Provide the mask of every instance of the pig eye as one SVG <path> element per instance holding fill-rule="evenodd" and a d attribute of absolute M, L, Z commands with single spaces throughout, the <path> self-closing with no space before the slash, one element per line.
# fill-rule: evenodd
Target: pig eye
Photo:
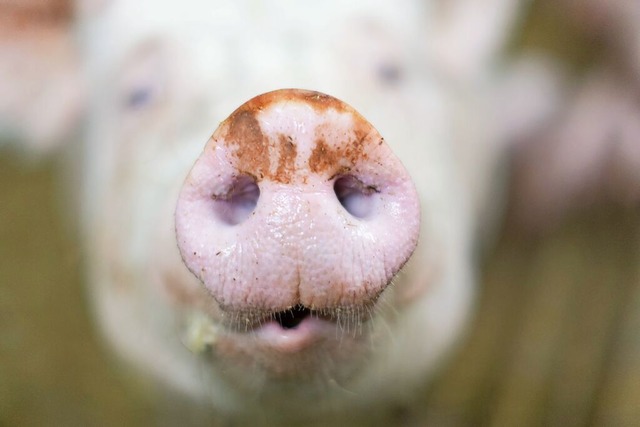
<path fill-rule="evenodd" d="M 124 92 L 123 103 L 126 110 L 132 112 L 139 112 L 152 107 L 162 101 L 165 94 L 166 77 L 163 72 L 159 72 L 149 75 L 137 76 L 127 87 Z"/>
<path fill-rule="evenodd" d="M 148 86 L 143 86 L 134 88 L 128 93 L 125 100 L 125 104 L 127 108 L 134 110 L 140 109 L 150 104 L 154 99 L 156 97 L 155 92 L 156 92 L 152 87 Z"/>
<path fill-rule="evenodd" d="M 236 225 L 244 221 L 251 215 L 255 208 L 260 195 L 260 191 L 258 186 L 252 177 L 244 175 L 235 178 L 234 182 L 225 194 L 213 195 L 211 197 L 214 202 L 214 210 L 219 220 L 229 225 Z"/>
<path fill-rule="evenodd" d="M 381 83 L 389 86 L 393 86 L 398 84 L 402 81 L 403 74 L 401 66 L 394 62 L 389 61 L 387 62 L 382 62 L 378 63 L 375 70 L 377 78 Z"/>
<path fill-rule="evenodd" d="M 157 105 L 167 96 L 171 65 L 167 48 L 156 41 L 148 40 L 134 50 L 122 66 L 120 77 L 120 90 L 121 104 L 126 113 L 133 112 L 138 113 Z"/>
<path fill-rule="evenodd" d="M 374 186 L 368 186 L 363 183 L 354 176 L 346 175 L 337 179 L 334 184 L 334 191 L 340 203 L 348 213 L 357 218 L 363 219 L 367 218 L 373 213 L 377 198 L 373 196 L 380 191 Z"/>

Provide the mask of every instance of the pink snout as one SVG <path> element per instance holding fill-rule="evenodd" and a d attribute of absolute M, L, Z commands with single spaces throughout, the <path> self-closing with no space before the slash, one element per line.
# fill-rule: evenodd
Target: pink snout
<path fill-rule="evenodd" d="M 351 316 L 366 313 L 410 256 L 417 244 L 420 219 L 418 195 L 408 173 L 377 131 L 355 110 L 335 98 L 316 92 L 289 89 L 263 94 L 245 103 L 219 126 L 195 163 L 182 188 L 175 214 L 177 241 L 185 264 L 210 292 L 227 318 L 239 321 L 244 329 L 277 318 L 281 326 L 294 329 L 307 314 L 315 313 L 315 318 L 335 319 L 345 312 Z"/>

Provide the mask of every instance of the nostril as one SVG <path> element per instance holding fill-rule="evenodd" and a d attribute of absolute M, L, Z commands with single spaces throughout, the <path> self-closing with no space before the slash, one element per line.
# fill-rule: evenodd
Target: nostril
<path fill-rule="evenodd" d="M 242 175 L 236 177 L 226 193 L 222 194 L 213 194 L 211 197 L 214 203 L 214 211 L 220 220 L 229 225 L 236 225 L 246 220 L 256 207 L 260 194 L 260 190 L 257 184 L 252 177 L 246 175 Z"/>
<path fill-rule="evenodd" d="M 375 208 L 375 203 L 378 198 L 374 196 L 380 191 L 374 186 L 366 185 L 354 176 L 346 175 L 337 179 L 334 184 L 334 191 L 340 203 L 352 216 L 363 219 L 369 217 Z"/>

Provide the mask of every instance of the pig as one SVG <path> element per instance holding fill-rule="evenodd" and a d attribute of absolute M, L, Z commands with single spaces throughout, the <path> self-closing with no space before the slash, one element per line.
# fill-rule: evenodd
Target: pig
<path fill-rule="evenodd" d="M 613 204 L 629 207 L 640 206 L 640 98 L 640 6 L 639 2 L 619 1 L 601 2 L 588 0 L 580 2 L 558 2 L 553 5 L 557 13 L 562 13 L 584 38 L 604 48 L 602 53 L 594 55 L 593 63 L 570 80 L 565 58 L 552 58 L 556 62 L 546 81 L 559 81 L 554 111 L 537 127 L 533 127 L 515 138 L 514 181 L 514 217 L 523 228 L 535 233 L 546 232 L 577 211 L 594 205 Z"/>
<path fill-rule="evenodd" d="M 62 0 L 27 0 L 19 2 L 8 0 L 1 0 L 0 5 L 0 88 L 0 148 L 8 144 L 24 158 L 32 160 L 42 158 L 57 150 L 66 140 L 71 139 L 82 110 L 83 92 L 79 70 L 79 62 L 72 40 L 70 25 L 72 10 L 70 2 Z"/>
<path fill-rule="evenodd" d="M 495 64 L 522 4 L 515 0 L 489 0 L 482 15 L 474 14 L 477 4 L 470 0 L 326 2 L 315 4 L 283 0 L 265 2 L 78 0 L 74 31 L 86 93 L 80 145 L 73 145 L 80 169 L 77 199 L 91 304 L 103 335 L 123 361 L 141 374 L 206 406 L 221 419 L 244 425 L 311 424 L 390 425 L 403 421 L 395 417 L 452 352 L 473 310 L 476 249 L 500 216 L 502 190 L 498 183 L 504 154 L 503 133 L 493 122 L 491 98 Z"/>

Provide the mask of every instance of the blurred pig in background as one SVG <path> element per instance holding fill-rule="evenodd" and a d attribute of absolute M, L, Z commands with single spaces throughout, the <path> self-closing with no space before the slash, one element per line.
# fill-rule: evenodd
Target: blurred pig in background
<path fill-rule="evenodd" d="M 82 90 L 78 57 L 72 38 L 70 22 L 73 14 L 73 7 L 70 2 L 62 0 L 33 0 L 17 1 L 5 0 L 0 3 L 0 54 L 3 58 L 0 64 L 0 131 L 2 137 L 0 147 L 10 143 L 19 149 L 26 156 L 44 155 L 72 136 L 82 108 Z"/>
<path fill-rule="evenodd" d="M 20 360 L 27 349 L 43 357 L 26 357 L 32 372 L 54 365 L 65 373 L 57 383 L 45 372 L 38 387 L 7 371 L 0 409 L 11 424 L 22 424 L 55 417 L 62 422 L 118 421 L 168 423 L 209 421 L 210 400 L 232 412 L 239 404 L 248 415 L 260 418 L 265 413 L 257 393 L 252 402 L 212 387 L 208 362 L 196 362 L 192 353 L 208 345 L 210 327 L 193 305 L 210 298 L 179 260 L 171 218 L 180 185 L 213 130 L 235 108 L 256 94 L 281 87 L 302 87 L 324 91 L 349 103 L 375 126 L 412 175 L 421 199 L 423 219 L 419 248 L 385 297 L 389 308 L 378 313 L 388 322 L 393 352 L 379 367 L 363 377 L 360 390 L 330 388 L 328 395 L 337 396 L 355 423 L 359 404 L 381 398 L 392 412 L 367 410 L 382 424 L 459 425 L 535 423 L 541 419 L 578 425 L 592 414 L 596 419 L 624 408 L 622 421 L 633 419 L 634 390 L 616 400 L 615 385 L 625 385 L 615 370 L 606 370 L 606 361 L 618 358 L 627 369 L 634 366 L 633 350 L 619 350 L 606 357 L 607 337 L 625 336 L 635 318 L 619 315 L 617 302 L 632 292 L 626 285 L 603 305 L 600 291 L 575 308 L 569 302 L 581 289 L 549 260 L 569 252 L 575 269 L 581 254 L 566 250 L 576 238 L 569 229 L 568 244 L 521 244 L 507 233 L 486 263 L 479 310 L 470 335 L 431 388 L 416 392 L 414 386 L 426 383 L 463 330 L 474 294 L 475 252 L 499 224 L 505 179 L 502 160 L 511 140 L 530 141 L 562 107 L 565 85 L 554 67 L 522 60 L 523 68 L 503 68 L 503 48 L 521 9 L 517 2 L 446 1 L 304 6 L 294 3 L 237 2 L 232 4 L 147 2 L 89 1 L 78 3 L 71 60 L 53 58 L 78 85 L 52 99 L 84 100 L 81 143 L 69 146 L 80 178 L 68 185 L 81 201 L 70 210 L 81 211 L 82 252 L 96 319 L 109 341 L 134 368 L 169 386 L 164 406 L 154 406 L 159 393 L 155 382 L 144 382 L 141 388 L 154 398 L 134 397 L 121 379 L 104 373 L 108 366 L 94 345 L 85 350 L 80 325 L 89 318 L 79 314 L 63 323 L 64 335 L 76 330 L 74 339 L 63 348 L 42 336 L 48 325 L 39 324 L 32 347 L 24 344 L 26 331 L 7 343 Z M 39 120 L 10 107 L 8 117 L 22 140 L 51 146 L 75 132 L 77 109 L 52 120 L 59 128 L 34 132 Z M 611 262 L 623 275 L 614 279 L 628 283 L 638 258 L 616 239 L 609 250 L 626 255 Z M 57 310 L 82 303 L 76 295 L 60 300 L 60 290 L 29 312 L 48 307 Z M 21 197 L 20 186 L 9 180 L 5 191 L 27 206 L 23 211 L 38 212 L 38 199 Z M 32 303 L 55 282 L 35 275 L 33 293 L 21 294 Z M 47 241 L 33 219 L 22 226 L 39 249 Z M 5 249 L 7 266 L 29 239 L 18 234 Z M 584 349 L 579 320 L 593 327 L 591 352 Z M 9 281 L 19 287 L 30 273 L 22 263 Z M 26 175 L 47 194 L 53 192 L 45 175 Z M 569 369 L 579 352 L 589 374 Z M 8 229 L 15 227 L 22 213 L 6 210 Z M 67 360 L 77 352 L 84 375 L 73 375 L 78 365 Z M 7 300 L 7 312 L 15 314 L 22 300 Z M 597 396 L 612 396 L 610 405 L 592 405 Z M 563 384 L 548 380 L 550 372 L 562 372 Z M 58 279 L 80 282 L 79 276 L 69 273 Z M 526 202 L 527 197 L 515 180 L 516 195 Z M 9 178 L 26 174 L 8 167 Z M 42 94 L 61 85 L 43 85 Z M 321 425 L 331 420 L 327 415 L 316 420 Z M 40 229 L 52 229 L 45 218 Z M 607 283 L 607 269 L 598 279 Z M 600 307 L 596 314 L 585 310 Z"/>
<path fill-rule="evenodd" d="M 640 204 L 640 3 L 632 1 L 585 1 L 541 2 L 540 8 L 563 19 L 567 35 L 564 46 L 571 45 L 571 40 L 580 39 L 589 46 L 582 54 L 565 47 L 565 55 L 551 52 L 557 80 L 563 82 L 564 90 L 557 100 L 557 113 L 548 117 L 548 121 L 526 135 L 521 135 L 516 147 L 515 184 L 521 197 L 516 197 L 514 208 L 520 221 L 531 229 L 541 230 L 557 224 L 570 213 L 604 203 L 613 203 L 632 207 Z"/>

